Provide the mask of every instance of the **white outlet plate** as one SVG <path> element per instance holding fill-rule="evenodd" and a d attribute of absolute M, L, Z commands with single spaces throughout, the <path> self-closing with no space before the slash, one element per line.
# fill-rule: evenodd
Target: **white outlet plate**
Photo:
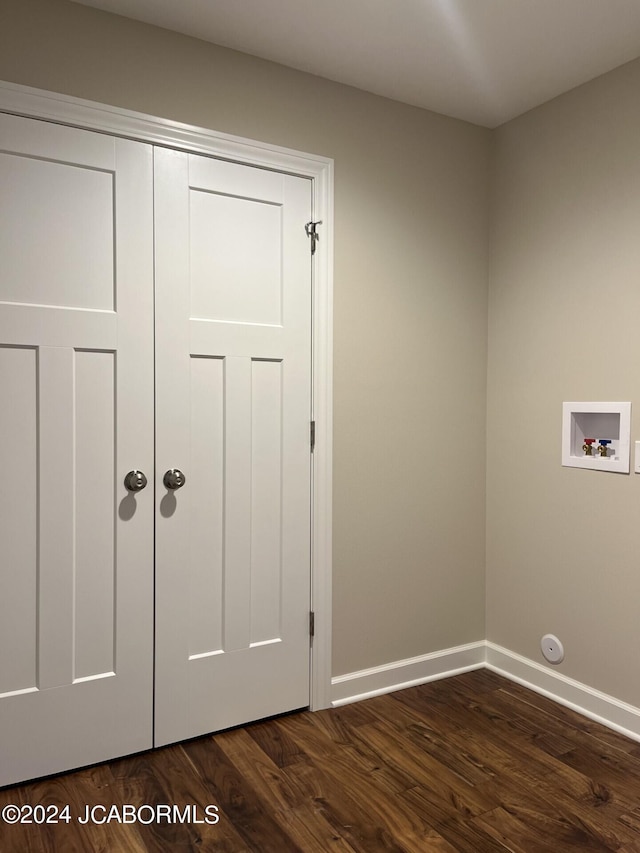
<path fill-rule="evenodd" d="M 550 634 L 546 634 L 541 639 L 541 650 L 543 655 L 548 662 L 556 665 L 562 662 L 564 658 L 564 650 L 563 645 L 559 639 L 554 635 Z"/>

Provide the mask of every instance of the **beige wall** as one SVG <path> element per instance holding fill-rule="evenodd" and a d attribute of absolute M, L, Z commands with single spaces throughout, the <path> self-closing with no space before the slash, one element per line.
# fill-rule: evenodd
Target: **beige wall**
<path fill-rule="evenodd" d="M 558 671 L 633 704 L 640 705 L 640 682 L 636 675 L 640 630 L 640 477 L 564 468 L 560 465 L 561 408 L 563 400 L 632 401 L 632 441 L 640 438 L 640 129 L 640 63 L 634 61 L 501 127 L 495 134 L 493 196 L 488 391 L 488 509 L 487 588 L 488 639 L 542 663 L 538 641 L 545 632 L 555 632 L 565 645 L 566 658 Z"/>
<path fill-rule="evenodd" d="M 181 36 L 60 0 L 2 0 L 0 15 L 0 79 L 52 90 L 328 156 L 335 159 L 335 298 L 334 675 L 484 638 L 484 442 L 486 386 L 486 315 L 488 131 Z"/>

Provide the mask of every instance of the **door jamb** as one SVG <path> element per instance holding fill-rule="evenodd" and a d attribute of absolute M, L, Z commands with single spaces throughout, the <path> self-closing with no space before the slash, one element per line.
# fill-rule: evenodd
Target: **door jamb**
<path fill-rule="evenodd" d="M 312 486 L 311 609 L 316 616 L 311 649 L 310 709 L 315 710 L 331 707 L 332 456 L 333 256 L 333 159 L 322 157 L 94 102 L 21 85 L 0 81 L 0 112 L 9 113 L 205 155 L 310 178 L 312 182 L 312 220 L 322 220 L 321 238 L 313 255 L 312 384 L 312 417 L 316 425 L 316 443 L 312 455 Z"/>

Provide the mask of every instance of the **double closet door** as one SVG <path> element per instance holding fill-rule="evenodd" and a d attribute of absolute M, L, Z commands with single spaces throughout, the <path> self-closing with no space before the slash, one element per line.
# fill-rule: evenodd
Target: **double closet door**
<path fill-rule="evenodd" d="M 307 179 L 25 118 L 4 115 L 0 117 L 0 460 L 4 486 L 0 491 L 0 786 L 85 765 L 301 707 L 309 704 L 311 263 L 304 226 L 310 217 L 311 185 Z"/>

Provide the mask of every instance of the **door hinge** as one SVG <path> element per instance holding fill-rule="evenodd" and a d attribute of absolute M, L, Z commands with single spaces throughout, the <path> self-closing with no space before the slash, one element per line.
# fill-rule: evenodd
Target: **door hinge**
<path fill-rule="evenodd" d="M 311 452 L 313 452 L 315 448 L 316 438 L 316 423 L 314 419 L 310 423 L 310 442 Z"/>
<path fill-rule="evenodd" d="M 315 614 L 312 610 L 309 614 L 309 631 L 310 637 L 315 637 Z"/>
<path fill-rule="evenodd" d="M 305 231 L 307 235 L 311 241 L 311 255 L 315 254 L 316 248 L 316 244 L 319 239 L 319 235 L 317 232 L 317 226 L 322 224 L 322 220 L 317 221 L 310 221 L 305 224 Z"/>

